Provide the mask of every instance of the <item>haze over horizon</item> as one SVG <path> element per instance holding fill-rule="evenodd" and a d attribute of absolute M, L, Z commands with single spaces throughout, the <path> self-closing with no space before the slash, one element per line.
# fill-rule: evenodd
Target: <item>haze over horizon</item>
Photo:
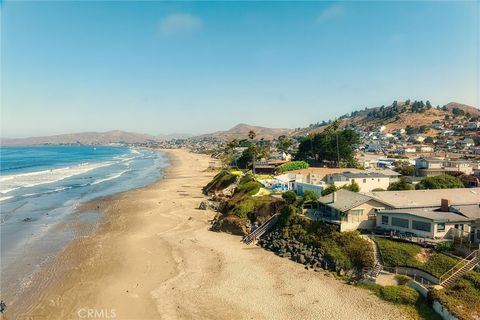
<path fill-rule="evenodd" d="M 240 123 L 269 127 L 298 127 L 339 116 L 350 111 L 389 104 L 394 100 L 430 100 L 433 105 L 442 105 L 453 101 L 479 107 L 479 2 L 300 2 L 223 2 L 219 3 L 107 2 L 20 2 L 6 1 L 1 4 L 1 85 L 1 136 L 15 138 L 90 131 L 122 130 L 155 135 L 173 133 L 201 134 L 230 128 Z"/>

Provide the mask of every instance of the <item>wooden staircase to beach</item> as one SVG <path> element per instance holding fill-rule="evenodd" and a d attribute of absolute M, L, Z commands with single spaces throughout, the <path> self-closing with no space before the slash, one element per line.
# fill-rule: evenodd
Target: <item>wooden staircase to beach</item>
<path fill-rule="evenodd" d="M 361 236 L 371 244 L 374 255 L 374 259 L 375 259 L 373 267 L 368 267 L 363 270 L 364 274 L 366 274 L 374 278 L 376 278 L 380 273 L 383 269 L 383 259 L 375 241 L 371 238 L 373 237 L 369 235 L 363 235 Z"/>
<path fill-rule="evenodd" d="M 270 230 L 275 226 L 278 221 L 279 217 L 279 213 L 275 214 L 269 219 L 259 227 L 252 232 L 246 236 L 244 237 L 242 241 L 248 245 L 252 244 L 253 243 L 258 239 L 265 233 Z"/>
<path fill-rule="evenodd" d="M 442 286 L 445 288 L 451 285 L 463 275 L 467 272 L 473 269 L 478 265 L 480 265 L 480 249 L 474 251 L 464 259 L 462 260 L 453 267 L 439 278 L 441 287 Z"/>

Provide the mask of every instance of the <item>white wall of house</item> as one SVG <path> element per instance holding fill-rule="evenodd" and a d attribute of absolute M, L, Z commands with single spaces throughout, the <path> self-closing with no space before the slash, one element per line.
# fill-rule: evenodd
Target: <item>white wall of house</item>
<path fill-rule="evenodd" d="M 358 184 L 360 188 L 360 192 L 369 192 L 375 189 L 380 188 L 387 190 L 388 187 L 390 182 L 390 178 L 387 176 L 383 177 L 378 177 L 380 178 L 375 177 L 359 178 L 351 179 L 347 181 L 337 181 L 333 183 L 337 188 L 339 188 L 345 185 L 350 184 L 354 181 Z"/>

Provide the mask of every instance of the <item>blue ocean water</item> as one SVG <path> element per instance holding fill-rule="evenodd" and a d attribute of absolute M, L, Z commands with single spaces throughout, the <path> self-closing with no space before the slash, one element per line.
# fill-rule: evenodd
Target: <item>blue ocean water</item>
<path fill-rule="evenodd" d="M 97 146 L 43 146 L 39 147 L 0 147 L 0 239 L 2 292 L 6 288 L 11 291 L 19 292 L 27 288 L 32 275 L 53 257 L 57 255 L 75 236 L 75 230 L 69 227 L 79 221 L 97 221 L 102 212 L 84 212 L 80 215 L 76 210 L 80 204 L 97 198 L 111 195 L 150 184 L 161 178 L 164 169 L 168 164 L 168 159 L 164 153 L 149 149 L 137 148 Z"/>

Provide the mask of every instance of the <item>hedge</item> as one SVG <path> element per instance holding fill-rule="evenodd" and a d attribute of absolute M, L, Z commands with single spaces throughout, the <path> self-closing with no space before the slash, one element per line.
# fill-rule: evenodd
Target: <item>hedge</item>
<path fill-rule="evenodd" d="M 309 167 L 309 165 L 307 162 L 303 161 L 290 161 L 292 162 L 288 162 L 281 165 L 276 168 L 277 173 L 283 173 L 289 171 L 305 169 Z"/>

